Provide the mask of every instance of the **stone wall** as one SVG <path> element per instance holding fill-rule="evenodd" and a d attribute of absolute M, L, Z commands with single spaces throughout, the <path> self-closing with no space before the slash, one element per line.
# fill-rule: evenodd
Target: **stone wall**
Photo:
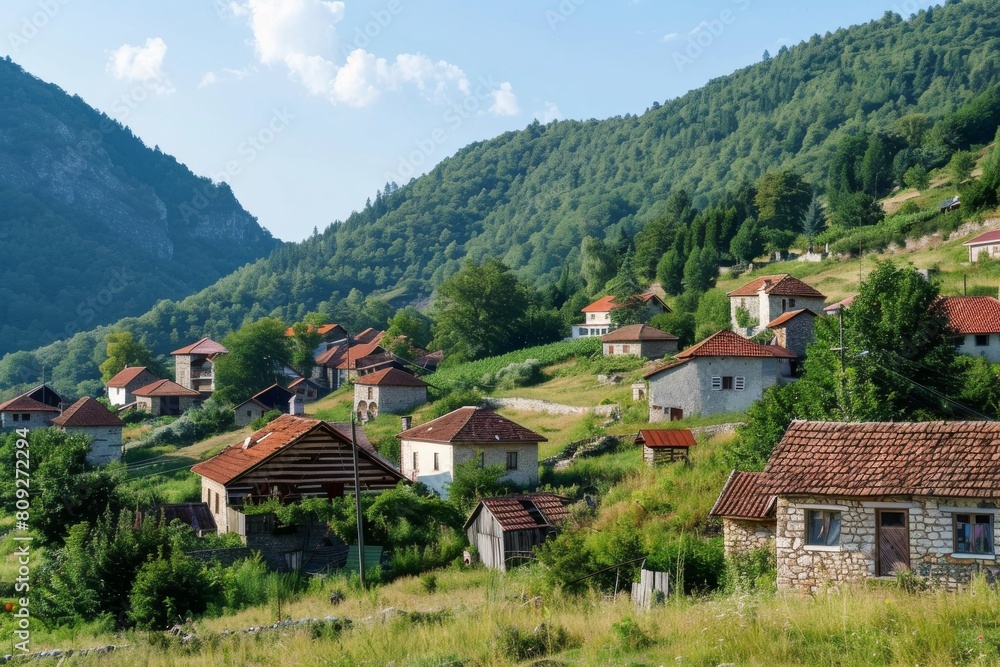
<path fill-rule="evenodd" d="M 88 465 L 97 466 L 122 460 L 122 427 L 116 427 L 68 427 L 64 429 L 67 433 L 83 435 L 89 438 L 90 442 L 86 458 Z"/>
<path fill-rule="evenodd" d="M 807 346 L 813 343 L 815 339 L 815 325 L 814 318 L 806 313 L 789 320 L 784 326 L 777 327 L 774 331 L 777 344 L 783 347 L 801 358 L 805 358 Z"/>
<path fill-rule="evenodd" d="M 725 412 L 744 412 L 756 401 L 760 399 L 765 388 L 777 383 L 779 378 L 778 359 L 769 358 L 736 357 L 698 357 L 688 362 L 657 374 L 649 379 L 649 422 L 670 420 L 669 408 L 683 409 L 683 416 L 709 415 Z M 744 389 L 712 390 L 712 377 L 744 377 Z"/>
<path fill-rule="evenodd" d="M 555 415 L 578 414 L 585 414 L 591 411 L 591 408 L 564 405 L 538 399 L 518 398 L 508 398 L 488 397 L 483 400 L 483 405 L 491 409 L 506 408 L 522 411 L 545 412 Z"/>
<path fill-rule="evenodd" d="M 774 521 L 752 521 L 724 518 L 723 523 L 724 551 L 727 557 L 735 555 L 747 554 L 756 550 L 766 548 L 773 549 L 775 540 L 776 528 Z"/>

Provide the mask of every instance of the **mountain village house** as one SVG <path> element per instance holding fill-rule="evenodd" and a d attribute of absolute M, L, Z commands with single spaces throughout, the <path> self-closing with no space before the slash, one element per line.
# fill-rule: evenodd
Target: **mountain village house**
<path fill-rule="evenodd" d="M 60 413 L 60 409 L 31 398 L 27 395 L 21 395 L 0 404 L 0 431 L 5 432 L 20 429 L 33 429 L 44 428 L 50 425 L 51 419 Z"/>
<path fill-rule="evenodd" d="M 61 414 L 51 420 L 51 425 L 69 434 L 86 436 L 91 442 L 86 456 L 87 464 L 95 466 L 122 460 L 122 431 L 124 424 L 117 415 L 111 412 L 96 400 L 90 397 L 84 397 L 75 402 Z"/>
<path fill-rule="evenodd" d="M 678 348 L 678 337 L 645 324 L 637 324 L 618 328 L 601 337 L 603 350 L 603 354 L 607 356 L 616 355 L 634 355 L 649 359 L 657 359 L 676 353 Z"/>
<path fill-rule="evenodd" d="M 376 332 L 372 334 L 374 330 L 368 329 L 351 340 L 335 344 L 315 358 L 316 365 L 313 372 L 313 377 L 325 383 L 331 391 L 338 389 L 352 377 L 356 377 L 359 373 L 359 361 L 386 352 L 380 345 L 382 332 Z M 364 340 L 357 340 L 360 336 Z"/>
<path fill-rule="evenodd" d="M 198 392 L 204 398 L 208 398 L 215 390 L 214 362 L 218 357 L 228 354 L 228 350 L 220 344 L 208 338 L 202 338 L 197 342 L 174 351 L 170 353 L 175 357 L 175 375 L 176 383 L 182 387 Z"/>
<path fill-rule="evenodd" d="M 826 297 L 818 291 L 802 281 L 787 274 L 779 274 L 759 277 L 728 294 L 730 301 L 732 329 L 748 339 L 763 331 L 766 325 L 788 311 L 800 309 L 808 309 L 815 313 L 823 312 Z"/>
<path fill-rule="evenodd" d="M 151 384 L 160 379 L 147 368 L 143 366 L 125 368 L 108 381 L 106 385 L 108 399 L 113 406 L 122 407 L 136 402 L 135 390 Z"/>
<path fill-rule="evenodd" d="M 298 377 L 289 383 L 288 388 L 303 399 L 303 402 L 310 402 L 318 399 L 321 392 L 321 387 L 314 381 L 308 378 Z"/>
<path fill-rule="evenodd" d="M 726 539 L 728 553 L 765 542 L 767 522 L 774 521 L 778 589 L 809 593 L 874 577 L 891 577 L 905 568 L 943 588 L 956 589 L 969 582 L 973 575 L 984 572 L 992 581 L 1000 572 L 996 549 L 996 526 L 1000 493 L 1000 469 L 994 461 L 1000 448 L 1000 422 L 840 423 L 793 421 L 772 455 L 764 472 L 747 479 L 740 475 L 731 477 L 712 512 L 730 521 L 759 522 L 760 541 L 751 539 L 745 529 L 743 539 Z M 773 502 L 773 520 L 767 515 Z"/>
<path fill-rule="evenodd" d="M 522 486 L 532 487 L 538 483 L 538 443 L 548 441 L 544 437 L 505 418 L 486 408 L 463 407 L 431 421 L 406 430 L 396 436 L 401 440 L 402 473 L 408 479 L 422 482 L 446 498 L 448 485 L 453 481 L 454 469 L 458 465 L 478 458 L 482 466 L 501 464 L 506 471 L 505 479 Z"/>
<path fill-rule="evenodd" d="M 990 296 L 965 296 L 963 297 L 946 297 L 942 299 L 943 308 L 951 326 L 958 335 L 956 351 L 961 354 L 986 357 L 990 362 L 1000 362 L 1000 301 Z"/>
<path fill-rule="evenodd" d="M 551 493 L 530 493 L 483 499 L 479 502 L 464 526 L 469 541 L 476 549 L 481 561 L 487 568 L 505 571 L 507 567 L 522 563 L 533 557 L 533 549 L 558 531 L 561 525 L 569 515 L 566 499 Z"/>
<path fill-rule="evenodd" d="M 235 422 L 238 427 L 243 427 L 273 410 L 278 410 L 284 414 L 302 414 L 302 401 L 294 392 L 284 388 L 277 384 L 273 385 L 259 392 L 249 399 L 233 408 L 235 417 Z"/>
<path fill-rule="evenodd" d="M 582 309 L 585 319 L 584 323 L 572 326 L 572 339 L 578 338 L 602 336 L 609 333 L 614 327 L 611 318 L 611 311 L 619 305 L 615 303 L 613 296 L 607 295 L 586 306 Z M 669 307 L 658 295 L 651 293 L 638 295 L 646 305 L 643 319 L 648 320 L 658 314 L 672 311 Z"/>
<path fill-rule="evenodd" d="M 355 410 L 359 420 L 364 422 L 377 417 L 380 412 L 392 414 L 401 414 L 427 402 L 427 383 L 421 379 L 396 368 L 386 368 L 375 372 L 358 377 L 354 384 L 354 396 Z"/>
<path fill-rule="evenodd" d="M 991 258 L 995 259 L 1000 257 L 1000 230 L 995 230 L 980 235 L 962 244 L 969 249 L 969 263 L 975 263 L 982 257 Z"/>
<path fill-rule="evenodd" d="M 208 504 L 220 534 L 236 531 L 245 517 L 240 511 L 248 501 L 278 498 L 285 502 L 293 502 L 309 497 L 336 498 L 354 490 L 353 458 L 354 452 L 349 434 L 329 422 L 283 414 L 241 442 L 228 447 L 215 457 L 195 465 L 191 470 L 202 477 L 202 501 Z M 404 478 L 387 461 L 359 442 L 357 452 L 362 490 L 383 490 L 395 487 Z"/>
<path fill-rule="evenodd" d="M 730 331 L 721 331 L 676 355 L 674 361 L 647 374 L 650 422 L 673 421 L 696 415 L 709 415 L 724 412 L 743 412 L 762 396 L 763 390 L 784 380 L 782 363 L 796 359 L 796 355 L 777 345 L 762 345 L 746 339 Z"/>
<path fill-rule="evenodd" d="M 169 380 L 163 379 L 139 388 L 133 392 L 136 398 L 136 409 L 154 416 L 177 416 L 201 402 L 202 394 L 198 391 L 187 388 Z"/>
<path fill-rule="evenodd" d="M 330 324 L 314 325 L 310 324 L 306 326 L 309 333 L 316 333 L 320 336 L 320 341 L 312 353 L 313 358 L 320 355 L 333 345 L 340 342 L 346 341 L 348 337 L 347 331 L 340 324 Z M 285 334 L 288 337 L 294 337 L 294 327 L 287 327 Z"/>

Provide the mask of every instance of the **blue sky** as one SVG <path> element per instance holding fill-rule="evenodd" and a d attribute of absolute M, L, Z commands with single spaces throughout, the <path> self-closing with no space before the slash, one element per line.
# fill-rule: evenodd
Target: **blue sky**
<path fill-rule="evenodd" d="M 467 144 L 524 127 L 533 120 L 600 118 L 642 112 L 653 102 L 677 97 L 713 78 L 759 61 L 763 52 L 896 11 L 905 17 L 932 3 L 908 0 L 886 5 L 858 0 L 819 3 L 766 0 L 704 0 L 698 3 L 643 0 L 510 0 L 500 3 L 417 0 L 143 0 L 6 0 L 0 4 L 0 51 L 43 80 L 51 81 L 129 126 L 150 146 L 157 145 L 199 174 L 229 182 L 241 203 L 280 239 L 298 240 L 359 208 L 389 179 L 403 184 Z"/>

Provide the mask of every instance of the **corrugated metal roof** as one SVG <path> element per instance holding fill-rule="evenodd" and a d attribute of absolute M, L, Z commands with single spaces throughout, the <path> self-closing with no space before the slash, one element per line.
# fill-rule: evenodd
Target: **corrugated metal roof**
<path fill-rule="evenodd" d="M 694 435 L 690 429 L 641 429 L 635 439 L 635 444 L 640 444 L 650 448 L 667 447 L 690 447 L 696 445 Z"/>

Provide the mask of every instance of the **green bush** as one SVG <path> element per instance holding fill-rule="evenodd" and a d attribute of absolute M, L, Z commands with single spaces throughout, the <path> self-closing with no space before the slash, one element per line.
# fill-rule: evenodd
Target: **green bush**
<path fill-rule="evenodd" d="M 214 593 L 212 584 L 201 562 L 180 553 L 176 553 L 170 558 L 159 557 L 144 564 L 137 573 L 129 598 L 130 607 L 129 618 L 141 629 L 165 629 L 171 624 L 183 620 L 189 615 L 203 613 Z"/>
<path fill-rule="evenodd" d="M 511 389 L 533 385 L 544 381 L 545 376 L 542 371 L 541 362 L 537 359 L 528 359 L 523 362 L 514 362 L 501 369 L 494 374 L 488 373 L 483 376 L 481 384 L 485 387 L 494 387 L 498 389 Z"/>
<path fill-rule="evenodd" d="M 467 390 L 478 386 L 487 374 L 494 376 L 497 372 L 513 363 L 520 363 L 530 359 L 536 359 L 542 368 L 574 358 L 588 356 L 601 351 L 601 341 L 597 338 L 582 338 L 574 340 L 547 344 L 455 366 L 440 370 L 433 374 L 431 382 L 437 388 L 448 391 Z"/>
<path fill-rule="evenodd" d="M 497 653 L 511 660 L 520 661 L 538 658 L 561 651 L 576 643 L 563 626 L 542 623 L 530 632 L 513 626 L 502 626 L 498 628 L 495 637 L 495 648 Z"/>
<path fill-rule="evenodd" d="M 260 417 L 253 420 L 250 425 L 251 429 L 255 431 L 262 429 L 269 423 L 283 414 L 280 410 L 274 409 L 265 413 Z"/>
<path fill-rule="evenodd" d="M 428 418 L 435 419 L 459 408 L 467 406 L 477 406 L 481 404 L 483 400 L 483 396 L 478 392 L 474 390 L 464 390 L 460 391 L 452 391 L 448 393 L 442 398 L 434 402 L 430 407 L 428 411 Z"/>
<path fill-rule="evenodd" d="M 726 589 L 731 592 L 762 590 L 773 590 L 776 586 L 776 554 L 773 545 L 769 548 L 757 549 L 745 554 L 733 554 L 726 561 L 725 579 Z"/>
<path fill-rule="evenodd" d="M 715 538 L 709 539 L 686 534 L 653 545 L 647 558 L 645 568 L 649 570 L 669 572 L 673 578 L 673 585 L 680 588 L 685 594 L 708 593 L 719 588 L 725 577 L 725 558 L 721 539 Z"/>

